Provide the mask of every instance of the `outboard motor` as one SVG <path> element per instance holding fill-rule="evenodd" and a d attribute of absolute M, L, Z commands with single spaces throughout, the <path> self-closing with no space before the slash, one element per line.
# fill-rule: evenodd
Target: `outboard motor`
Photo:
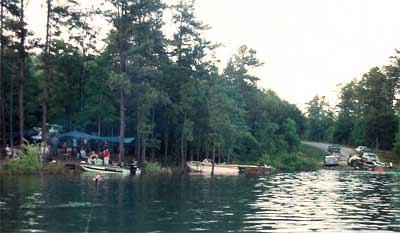
<path fill-rule="evenodd" d="M 132 160 L 130 164 L 130 171 L 131 175 L 135 175 L 138 168 L 137 163 L 136 161 Z"/>

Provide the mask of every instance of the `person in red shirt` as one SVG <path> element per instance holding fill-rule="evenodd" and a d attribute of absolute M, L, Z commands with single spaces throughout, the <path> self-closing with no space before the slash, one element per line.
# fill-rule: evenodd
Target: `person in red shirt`
<path fill-rule="evenodd" d="M 108 165 L 109 163 L 110 153 L 108 149 L 107 149 L 103 151 L 104 163 L 104 165 Z"/>

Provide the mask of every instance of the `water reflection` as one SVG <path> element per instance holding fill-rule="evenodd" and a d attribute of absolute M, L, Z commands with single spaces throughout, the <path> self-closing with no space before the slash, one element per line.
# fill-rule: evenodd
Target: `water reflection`
<path fill-rule="evenodd" d="M 398 219 L 400 210 L 398 209 L 399 201 L 398 187 L 399 187 L 398 177 L 390 175 L 381 175 L 369 173 L 348 173 L 336 171 L 322 171 L 317 173 L 281 174 L 269 179 L 260 178 L 254 189 L 258 193 L 255 202 L 250 204 L 251 210 L 246 216 L 244 229 L 249 231 L 288 232 L 298 231 L 303 232 L 317 231 L 324 232 L 365 231 L 387 230 L 392 231 L 400 231 Z"/>
<path fill-rule="evenodd" d="M 231 177 L 177 176 L 144 176 L 134 177 L 104 176 L 99 185 L 92 181 L 93 175 L 89 173 L 74 177 L 51 176 L 47 177 L 0 177 L 0 232 L 179 232 L 334 232 L 373 232 L 377 231 L 400 232 L 400 195 L 399 191 L 400 177 L 395 174 L 383 174 L 344 172 L 330 170 L 312 173 L 282 174 L 267 176 L 248 176 L 244 175 Z"/>

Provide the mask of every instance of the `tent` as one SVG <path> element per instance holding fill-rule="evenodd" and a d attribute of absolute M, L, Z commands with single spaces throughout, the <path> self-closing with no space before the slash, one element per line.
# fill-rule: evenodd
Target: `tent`
<path fill-rule="evenodd" d="M 65 133 L 59 136 L 64 137 L 70 137 L 82 139 L 93 140 L 101 141 L 114 142 L 118 143 L 119 142 L 119 138 L 118 136 L 114 137 L 104 137 L 93 135 L 78 131 L 73 131 Z M 124 143 L 127 144 L 131 143 L 134 139 L 135 138 L 124 138 Z"/>

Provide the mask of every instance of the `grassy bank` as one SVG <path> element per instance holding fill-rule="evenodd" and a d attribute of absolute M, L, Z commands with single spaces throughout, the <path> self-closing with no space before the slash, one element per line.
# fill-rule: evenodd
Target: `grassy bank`
<path fill-rule="evenodd" d="M 318 162 L 319 163 L 321 162 L 323 157 L 327 152 L 325 152 L 325 151 L 305 144 L 300 144 L 300 146 L 299 151 L 304 154 L 309 158 Z"/>
<path fill-rule="evenodd" d="M 40 145 L 24 145 L 18 152 L 17 158 L 12 159 L 8 158 L 0 162 L 0 174 L 5 175 L 32 175 L 41 174 L 62 175 L 80 172 L 78 170 L 74 171 L 67 169 L 63 163 L 53 163 L 43 164 L 43 168 L 40 159 Z"/>
<path fill-rule="evenodd" d="M 272 157 L 265 155 L 260 159 L 259 164 L 269 164 L 276 169 L 277 172 L 296 172 L 309 171 L 313 171 L 317 170 L 321 168 L 321 160 L 325 152 L 319 149 L 306 145 L 301 144 L 298 152 L 294 153 L 277 155 Z"/>

